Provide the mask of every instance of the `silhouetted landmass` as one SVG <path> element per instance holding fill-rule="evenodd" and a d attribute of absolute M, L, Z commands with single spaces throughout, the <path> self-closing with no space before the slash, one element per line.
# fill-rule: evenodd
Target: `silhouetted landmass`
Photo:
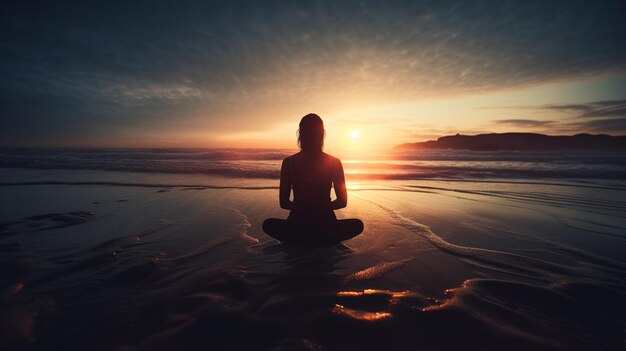
<path fill-rule="evenodd" d="M 564 150 L 587 151 L 626 151 L 626 136 L 579 134 L 572 136 L 554 136 L 532 133 L 490 133 L 492 134 L 465 135 L 444 136 L 434 140 L 423 142 L 401 144 L 394 148 L 399 149 L 445 149 L 479 151 L 496 151 L 500 150 L 519 151 L 547 151 Z"/>

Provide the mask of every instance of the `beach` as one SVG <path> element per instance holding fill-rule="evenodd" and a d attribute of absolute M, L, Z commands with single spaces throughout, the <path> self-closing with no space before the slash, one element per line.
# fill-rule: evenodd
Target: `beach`
<path fill-rule="evenodd" d="M 626 34 L 626 1 L 209 1 L 44 2 L 10 1 L 2 2 L 0 61 L 0 351 L 196 351 L 626 351 Z"/>
<path fill-rule="evenodd" d="M 595 156 L 536 154 L 439 152 L 402 154 L 392 159 L 343 158 L 349 193 L 348 208 L 336 211 L 338 218 L 360 218 L 366 226 L 362 234 L 339 245 L 322 248 L 301 248 L 282 244 L 262 232 L 261 225 L 266 218 L 285 218 L 289 212 L 279 209 L 277 174 L 286 151 L 248 150 L 188 151 L 156 150 L 70 151 L 25 150 L 4 152 L 0 170 L 0 263 L 2 267 L 0 319 L 3 349 L 126 350 L 160 349 L 359 350 L 381 349 L 398 350 L 617 350 L 623 348 L 626 323 L 626 184 L 623 154 Z"/>

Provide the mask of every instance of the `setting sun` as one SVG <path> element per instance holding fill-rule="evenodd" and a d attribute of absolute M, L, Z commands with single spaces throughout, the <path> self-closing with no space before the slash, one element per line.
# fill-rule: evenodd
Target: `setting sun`
<path fill-rule="evenodd" d="M 132 6 L 111 6 L 108 1 L 56 1 L 53 6 L 32 6 L 37 1 L 2 1 L 0 9 L 0 349 L 70 350 L 146 348 L 175 349 L 339 349 L 458 350 L 626 349 L 626 20 L 626 0 L 582 1 L 353 0 L 335 1 L 132 1 Z"/>

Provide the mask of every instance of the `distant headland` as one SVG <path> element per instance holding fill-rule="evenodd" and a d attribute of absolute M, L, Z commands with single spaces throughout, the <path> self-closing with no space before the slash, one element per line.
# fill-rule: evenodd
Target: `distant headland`
<path fill-rule="evenodd" d="M 496 133 L 473 135 L 462 135 L 444 136 L 432 141 L 400 144 L 394 149 L 445 149 L 479 151 L 555 151 L 561 150 L 584 151 L 626 151 L 626 136 L 620 136 L 581 134 L 570 136 L 554 136 L 532 133 Z"/>

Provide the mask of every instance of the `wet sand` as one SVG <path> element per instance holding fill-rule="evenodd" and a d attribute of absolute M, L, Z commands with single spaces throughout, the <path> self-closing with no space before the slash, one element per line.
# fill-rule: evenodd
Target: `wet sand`
<path fill-rule="evenodd" d="M 560 185 L 514 182 L 413 181 L 352 184 L 348 209 L 337 212 L 340 218 L 361 218 L 365 223 L 365 233 L 340 245 L 313 249 L 289 247 L 262 233 L 261 224 L 267 217 L 286 217 L 288 212 L 278 209 L 276 189 L 268 182 L 250 180 L 247 188 L 232 186 L 232 180 L 214 187 L 179 185 L 175 182 L 146 185 L 74 183 L 0 186 L 0 263 L 2 267 L 0 317 L 3 345 L 13 349 L 117 350 L 142 349 L 294 349 L 311 350 L 376 349 L 590 350 L 623 348 L 626 317 L 626 222 L 624 218 L 626 187 L 568 183 Z"/>

